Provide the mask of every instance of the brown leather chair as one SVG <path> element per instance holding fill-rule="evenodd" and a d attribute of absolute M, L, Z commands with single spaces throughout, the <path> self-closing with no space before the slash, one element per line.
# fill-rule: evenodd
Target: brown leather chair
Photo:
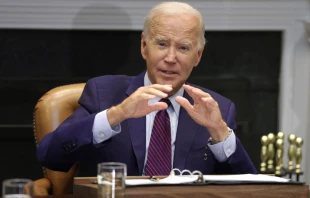
<path fill-rule="evenodd" d="M 78 100 L 80 97 L 84 87 L 85 83 L 79 84 L 74 84 L 57 87 L 49 91 L 40 98 L 35 107 L 34 114 L 34 120 L 33 124 L 34 128 L 34 134 L 36 146 L 41 141 L 44 136 L 54 130 L 68 117 L 79 107 Z M 53 171 L 43 167 L 44 178 L 35 181 L 35 195 L 46 195 L 47 193 L 55 195 L 68 194 L 72 191 L 73 181 L 77 168 L 77 164 L 75 164 L 70 170 L 69 172 L 63 172 Z"/>

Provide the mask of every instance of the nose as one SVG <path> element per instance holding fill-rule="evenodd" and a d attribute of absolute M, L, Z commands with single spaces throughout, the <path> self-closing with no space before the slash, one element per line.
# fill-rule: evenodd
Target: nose
<path fill-rule="evenodd" d="M 165 61 L 169 63 L 176 63 L 176 50 L 172 47 L 170 47 L 167 52 L 166 56 L 165 57 Z"/>

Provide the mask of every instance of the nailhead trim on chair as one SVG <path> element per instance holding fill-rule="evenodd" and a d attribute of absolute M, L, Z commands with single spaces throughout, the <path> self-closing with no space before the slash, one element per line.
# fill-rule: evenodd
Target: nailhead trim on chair
<path fill-rule="evenodd" d="M 36 123 L 35 120 L 36 120 L 35 113 L 36 112 L 38 108 L 36 106 L 33 113 L 33 126 L 34 140 L 36 147 L 38 147 L 38 143 L 37 138 L 35 123 Z M 45 172 L 45 167 L 42 166 L 43 175 L 46 179 L 47 178 L 46 171 Z M 42 101 L 41 98 L 40 98 L 37 103 L 38 103 Z"/>

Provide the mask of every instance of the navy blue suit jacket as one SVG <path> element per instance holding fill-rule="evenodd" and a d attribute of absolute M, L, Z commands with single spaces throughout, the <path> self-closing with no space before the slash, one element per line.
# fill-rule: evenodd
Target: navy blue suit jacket
<path fill-rule="evenodd" d="M 64 171 L 68 171 L 75 162 L 79 161 L 79 176 L 93 176 L 97 174 L 97 164 L 101 162 L 122 162 L 127 164 L 127 175 L 141 175 L 143 170 L 146 150 L 146 120 L 145 116 L 140 118 L 128 119 L 121 123 L 121 133 L 98 145 L 94 146 L 92 142 L 93 138 L 92 129 L 95 116 L 98 112 L 109 108 L 120 103 L 140 87 L 144 85 L 144 77 L 145 71 L 137 77 L 131 77 L 123 75 L 103 76 L 91 79 L 87 82 L 79 102 L 81 106 L 54 131 L 45 136 L 40 143 L 37 150 L 37 156 L 42 165 L 53 170 Z M 175 146 L 174 161 L 173 168 L 195 170 L 199 170 L 204 174 L 227 174 L 250 173 L 257 173 L 248 155 L 237 138 L 237 145 L 235 153 L 225 162 L 221 163 L 217 162 L 213 154 L 208 147 L 207 141 L 210 136 L 207 128 L 197 124 L 188 114 L 185 109 L 181 107 L 179 117 Z M 212 91 L 199 87 L 199 88 L 208 93 L 218 102 L 221 112 L 223 118 L 229 127 L 236 130 L 235 117 L 235 106 L 231 101 Z M 192 98 L 184 91 L 184 96 L 193 104 Z"/>

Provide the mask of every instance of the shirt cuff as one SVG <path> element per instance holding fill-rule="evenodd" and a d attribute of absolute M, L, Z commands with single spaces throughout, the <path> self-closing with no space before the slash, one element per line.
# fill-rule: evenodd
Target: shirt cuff
<path fill-rule="evenodd" d="M 227 137 L 227 139 L 221 142 L 215 144 L 209 143 L 208 145 L 210 149 L 214 155 L 216 159 L 220 162 L 224 162 L 225 161 L 235 152 L 236 148 L 236 138 L 234 132 L 232 131 L 234 130 L 228 129 L 231 130 L 231 134 Z"/>
<path fill-rule="evenodd" d="M 94 121 L 92 132 L 93 132 L 93 144 L 97 144 L 101 143 L 106 140 L 116 135 L 121 132 L 121 125 L 119 124 L 112 128 L 111 127 L 108 121 L 107 116 L 107 110 L 105 110 L 96 114 Z"/>

